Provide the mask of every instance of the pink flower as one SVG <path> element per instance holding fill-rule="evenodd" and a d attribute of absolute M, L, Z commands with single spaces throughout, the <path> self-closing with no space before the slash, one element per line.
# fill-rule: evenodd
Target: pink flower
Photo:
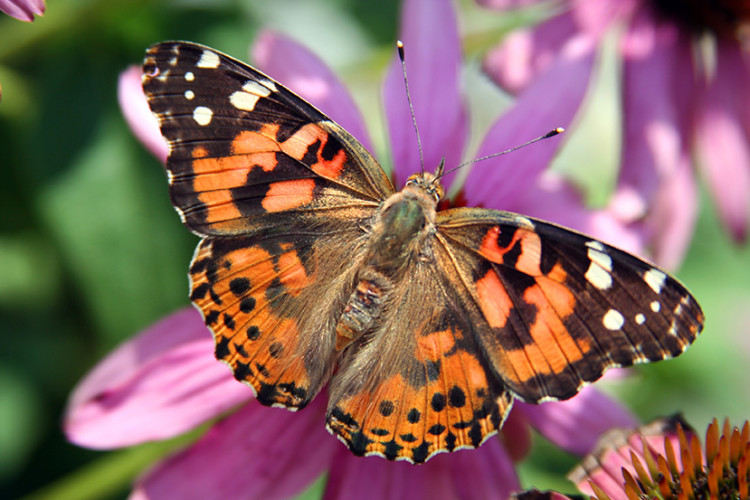
<path fill-rule="evenodd" d="M 477 450 L 440 455 L 421 466 L 389 462 L 377 457 L 357 458 L 325 431 L 325 397 L 319 397 L 298 414 L 261 406 L 252 399 L 252 390 L 236 382 L 228 369 L 213 358 L 213 340 L 197 312 L 186 310 L 176 313 L 127 342 L 99 364 L 74 391 L 65 420 L 65 431 L 72 442 L 94 448 L 114 448 L 178 435 L 218 417 L 217 421 L 195 444 L 158 464 L 138 480 L 131 498 L 285 498 L 298 492 L 327 470 L 326 498 L 413 496 L 437 498 L 504 498 L 520 487 L 512 460 L 524 455 L 529 445 L 529 423 L 565 449 L 581 454 L 590 450 L 600 433 L 614 426 L 633 426 L 634 418 L 625 410 L 590 387 L 570 401 L 536 406 L 517 403 L 502 432 L 503 439 L 490 439 Z M 426 169 L 434 169 L 443 155 L 454 166 L 462 160 L 467 132 L 467 112 L 458 85 L 461 62 L 455 14 L 449 0 L 407 0 L 404 7 L 403 32 L 415 111 L 424 143 Z M 607 212 L 589 213 L 569 186 L 543 172 L 560 141 L 554 138 L 501 160 L 496 158 L 476 166 L 465 186 L 466 200 L 489 207 L 511 209 L 555 219 L 637 249 L 639 240 L 616 224 L 616 217 Z M 371 144 L 363 121 L 347 91 L 321 62 L 300 45 L 278 35 L 264 32 L 253 48 L 254 61 L 262 70 L 305 97 L 357 137 L 368 149 Z M 577 103 L 537 111 L 539 96 L 551 89 L 542 85 L 519 99 L 514 109 L 490 129 L 481 152 L 496 152 L 551 129 L 551 124 L 567 126 Z M 394 60 L 384 90 L 396 179 L 400 182 L 419 169 L 416 144 L 397 64 Z M 162 143 L 154 135 L 153 118 L 145 113 L 132 76 L 125 73 L 121 79 L 121 101 L 126 117 L 138 136 L 163 160 Z"/>
<path fill-rule="evenodd" d="M 721 429 L 716 419 L 708 426 L 703 447 L 694 431 L 680 416 L 664 419 L 659 419 L 636 430 L 613 430 L 602 437 L 596 451 L 586 457 L 570 474 L 570 478 L 585 495 L 601 500 L 626 500 L 636 498 L 661 498 L 667 500 L 687 498 L 747 498 L 750 491 L 750 424 L 747 420 L 742 427 L 732 427 L 726 419 Z M 535 490 L 513 495 L 515 500 L 565 500 L 570 497 L 554 492 L 541 492 Z"/>
<path fill-rule="evenodd" d="M 46 7 L 44 0 L 0 0 L 0 11 L 5 13 L 20 20 L 30 22 L 34 20 L 34 15 L 39 16 L 44 14 Z"/>
<path fill-rule="evenodd" d="M 694 155 L 724 223 L 736 241 L 745 241 L 750 213 L 750 64 L 741 30 L 748 21 L 748 10 L 743 2 L 661 2 L 642 0 L 565 0 L 559 14 L 532 28 L 513 33 L 485 59 L 484 69 L 497 83 L 512 92 L 520 92 L 541 79 L 553 79 L 567 70 L 559 67 L 573 46 L 582 47 L 586 55 L 584 63 L 577 68 L 578 90 L 583 91 L 598 69 L 595 56 L 607 34 L 619 33 L 617 49 L 621 74 L 622 140 L 618 189 L 613 199 L 620 203 L 630 200 L 633 220 L 638 220 L 651 239 L 655 260 L 668 267 L 676 267 L 681 260 L 693 231 L 697 210 L 697 191 L 692 159 Z M 538 3 L 534 0 L 479 0 L 480 4 L 495 8 L 517 7 Z M 663 7 L 674 4 L 674 9 Z"/>

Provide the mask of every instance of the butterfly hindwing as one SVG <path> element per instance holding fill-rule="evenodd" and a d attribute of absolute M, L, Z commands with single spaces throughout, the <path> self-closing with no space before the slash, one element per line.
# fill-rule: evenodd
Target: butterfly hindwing
<path fill-rule="evenodd" d="M 454 290 L 433 262 L 426 261 L 412 265 L 403 280 L 395 285 L 395 301 L 390 312 L 382 318 L 378 328 L 365 338 L 353 344 L 345 353 L 331 382 L 328 416 L 328 428 L 343 440 L 355 454 L 384 456 L 389 459 L 421 463 L 440 452 L 477 447 L 499 429 L 511 406 L 511 394 L 480 354 L 473 325 Z"/>
<path fill-rule="evenodd" d="M 152 111 L 158 118 L 162 133 L 169 143 L 167 166 L 172 201 L 188 228 L 200 235 L 218 236 L 261 232 L 267 228 L 328 218 L 348 221 L 376 208 L 380 200 L 393 192 L 390 181 L 372 156 L 347 132 L 298 96 L 251 67 L 207 47 L 186 42 L 165 42 L 150 47 L 144 62 L 143 87 Z"/>
<path fill-rule="evenodd" d="M 351 293 L 352 276 L 362 238 L 351 231 L 324 236 L 290 232 L 283 235 L 203 239 L 197 249 L 190 269 L 191 285 L 191 300 L 202 310 L 206 323 L 214 333 L 216 344 L 216 357 L 232 367 L 236 379 L 251 384 L 260 403 L 294 409 L 304 407 L 318 392 L 328 379 L 334 367 L 336 353 L 333 345 L 332 326 L 341 313 L 343 300 Z M 339 238 L 345 238 L 352 243 L 347 247 L 338 245 Z"/>
<path fill-rule="evenodd" d="M 697 302 L 679 282 L 663 271 L 627 253 L 575 232 L 552 224 L 510 213 L 481 209 L 462 208 L 441 212 L 438 216 L 438 238 L 453 255 L 452 261 L 460 267 L 458 274 L 465 277 L 462 283 L 456 283 L 482 312 L 484 328 L 479 328 L 481 345 L 494 370 L 518 397 L 529 402 L 571 398 L 586 383 L 597 380 L 607 368 L 670 358 L 682 353 L 692 342 L 702 328 L 704 316 Z"/>

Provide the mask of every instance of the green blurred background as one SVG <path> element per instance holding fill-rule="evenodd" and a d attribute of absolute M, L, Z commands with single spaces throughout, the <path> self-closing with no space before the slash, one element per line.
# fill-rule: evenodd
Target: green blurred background
<path fill-rule="evenodd" d="M 388 157 L 378 92 L 385 67 L 392 53 L 398 25 L 398 2 L 343 0 L 285 1 L 180 0 L 163 2 L 140 0 L 51 0 L 45 15 L 31 24 L 0 16 L 0 332 L 0 498 L 124 498 L 134 475 L 180 443 L 150 445 L 107 453 L 90 451 L 67 444 L 59 428 L 67 397 L 78 380 L 115 345 L 187 302 L 186 268 L 197 240 L 182 227 L 169 202 L 163 167 L 132 137 L 120 113 L 116 96 L 118 74 L 129 65 L 139 63 L 147 45 L 166 39 L 186 39 L 206 44 L 246 61 L 249 45 L 262 28 L 278 29 L 304 43 L 334 68 L 349 86 L 362 108 L 382 159 Z M 730 243 L 704 192 L 701 214 L 693 243 L 678 276 L 687 283 L 707 311 L 707 329 L 693 348 L 677 360 L 637 369 L 632 377 L 600 384 L 645 419 L 679 410 L 700 430 L 715 416 L 739 422 L 750 414 L 750 250 Z M 606 199 L 616 175 L 617 133 L 613 68 L 597 83 L 586 113 L 554 167 L 577 178 L 594 204 Z M 479 58 L 509 29 L 531 18 L 489 13 L 464 0 L 458 5 L 467 64 L 465 83 L 473 113 L 474 139 L 510 100 L 479 75 Z M 575 461 L 537 439 L 533 456 L 520 467 L 525 486 L 568 488 L 561 477 Z"/>

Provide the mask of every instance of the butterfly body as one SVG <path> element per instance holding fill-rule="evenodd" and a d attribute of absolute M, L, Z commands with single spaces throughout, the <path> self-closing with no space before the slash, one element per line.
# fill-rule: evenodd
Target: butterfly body
<path fill-rule="evenodd" d="M 499 429 L 515 397 L 533 403 L 572 397 L 584 385 L 598 379 L 607 368 L 664 359 L 682 353 L 702 329 L 703 313 L 691 295 L 673 278 L 644 261 L 574 231 L 516 214 L 479 208 L 436 209 L 444 191 L 438 180 L 442 171 L 413 175 L 401 191 L 396 191 L 381 167 L 356 139 L 314 107 L 262 73 L 212 49 L 187 42 L 164 42 L 149 49 L 144 65 L 144 91 L 170 145 L 167 167 L 171 198 L 185 225 L 202 238 L 189 269 L 191 300 L 199 308 L 216 341 L 216 357 L 231 366 L 235 377 L 251 386 L 261 404 L 296 410 L 304 407 L 328 385 L 327 427 L 357 455 L 374 455 L 420 463 L 440 452 L 476 447 Z"/>

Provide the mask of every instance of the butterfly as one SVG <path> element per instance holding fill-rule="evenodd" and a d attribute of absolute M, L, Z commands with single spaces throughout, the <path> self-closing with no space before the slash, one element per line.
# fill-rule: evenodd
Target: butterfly
<path fill-rule="evenodd" d="M 170 148 L 166 165 L 171 199 L 187 229 L 202 237 L 189 268 L 190 297 L 215 337 L 215 356 L 230 366 L 236 378 L 252 387 L 260 404 L 301 410 L 326 386 L 329 394 L 326 426 L 356 454 L 421 463 L 440 452 L 477 447 L 500 428 L 515 398 L 532 403 L 571 398 L 587 383 L 597 380 L 607 368 L 664 359 L 683 353 L 703 327 L 704 315 L 691 294 L 674 278 L 640 259 L 577 232 L 517 214 L 480 208 L 437 209 L 444 194 L 438 172 L 414 174 L 398 192 L 376 160 L 353 136 L 300 97 L 262 73 L 211 48 L 187 42 L 163 42 L 149 48 L 143 66 L 143 90 Z"/>

